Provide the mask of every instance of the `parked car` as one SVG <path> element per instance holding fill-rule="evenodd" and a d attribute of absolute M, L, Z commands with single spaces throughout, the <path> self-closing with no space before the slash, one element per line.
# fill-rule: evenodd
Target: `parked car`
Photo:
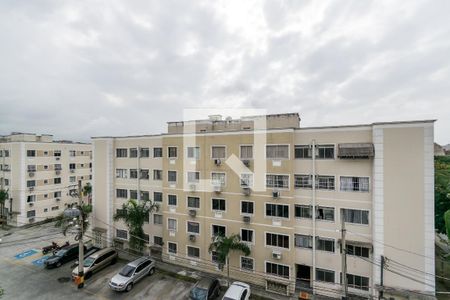
<path fill-rule="evenodd" d="M 227 290 L 222 300 L 248 300 L 251 294 L 250 287 L 248 284 L 241 282 L 233 282 Z"/>
<path fill-rule="evenodd" d="M 147 275 L 152 275 L 155 271 L 155 262 L 148 257 L 141 257 L 129 263 L 117 274 L 109 281 L 109 287 L 116 291 L 130 291 L 136 283 Z"/>
<path fill-rule="evenodd" d="M 91 247 L 84 251 L 84 259 L 87 259 L 88 257 L 96 252 L 100 251 L 102 249 L 94 246 L 91 246 Z M 78 258 L 75 262 L 74 266 L 76 265 L 77 267 L 78 263 Z"/>
<path fill-rule="evenodd" d="M 214 299 L 218 297 L 220 292 L 220 284 L 218 280 L 217 279 L 209 278 L 203 278 L 192 288 L 189 295 L 189 299 L 196 300 L 207 300 Z"/>
<path fill-rule="evenodd" d="M 106 266 L 114 264 L 117 260 L 118 255 L 117 251 L 112 248 L 105 248 L 87 257 L 84 261 L 84 279 L 88 279 L 95 273 L 106 267 Z M 72 272 L 72 277 L 74 280 L 78 273 L 78 265 Z"/>
<path fill-rule="evenodd" d="M 48 268 L 59 267 L 63 264 L 78 258 L 79 250 L 79 245 L 77 244 L 73 244 L 64 247 L 61 249 L 55 252 L 55 254 L 51 256 L 46 260 L 44 262 L 45 267 Z M 86 247 L 84 247 L 85 252 L 86 251 Z"/>

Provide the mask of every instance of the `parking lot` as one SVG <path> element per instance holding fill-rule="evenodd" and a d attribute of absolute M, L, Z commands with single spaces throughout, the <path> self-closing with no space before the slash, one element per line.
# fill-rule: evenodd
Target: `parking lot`
<path fill-rule="evenodd" d="M 109 289 L 108 280 L 120 270 L 127 262 L 120 260 L 115 264 L 104 269 L 87 280 L 83 289 L 78 289 L 71 280 L 71 272 L 74 267 L 72 262 L 55 269 L 45 269 L 43 265 L 45 258 L 40 249 L 54 241 L 61 243 L 71 239 L 60 234 L 58 229 L 54 228 L 52 224 L 46 224 L 41 226 L 16 231 L 9 235 L 8 231 L 0 231 L 0 236 L 2 240 L 0 244 L 0 287 L 3 291 L 2 299 L 94 299 L 186 299 L 190 289 L 194 283 L 177 279 L 157 270 L 154 275 L 146 277 L 134 286 L 133 290 L 128 293 L 118 293 Z"/>

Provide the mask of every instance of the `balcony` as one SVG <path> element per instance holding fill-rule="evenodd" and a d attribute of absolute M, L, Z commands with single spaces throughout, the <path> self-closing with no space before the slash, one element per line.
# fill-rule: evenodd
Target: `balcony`
<path fill-rule="evenodd" d="M 344 143 L 338 145 L 338 157 L 342 159 L 369 159 L 374 157 L 374 147 L 372 143 Z"/>

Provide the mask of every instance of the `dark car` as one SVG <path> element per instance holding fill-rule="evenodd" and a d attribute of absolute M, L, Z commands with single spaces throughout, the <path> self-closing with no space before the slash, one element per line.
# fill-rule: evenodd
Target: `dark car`
<path fill-rule="evenodd" d="M 46 268 L 59 267 L 63 264 L 78 258 L 79 250 L 79 245 L 77 244 L 71 244 L 73 245 L 66 246 L 59 250 L 53 255 L 48 258 L 44 263 Z M 84 251 L 86 251 L 86 247 L 84 247 Z"/>
<path fill-rule="evenodd" d="M 214 299 L 219 296 L 220 290 L 220 284 L 218 280 L 217 279 L 209 278 L 203 278 L 192 288 L 189 295 L 189 299 L 196 300 L 205 300 Z"/>

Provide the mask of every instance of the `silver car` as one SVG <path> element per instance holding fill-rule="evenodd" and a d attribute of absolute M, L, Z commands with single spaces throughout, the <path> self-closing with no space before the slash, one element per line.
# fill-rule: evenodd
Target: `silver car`
<path fill-rule="evenodd" d="M 109 281 L 109 287 L 116 291 L 130 291 L 137 282 L 147 275 L 152 275 L 155 271 L 155 262 L 148 257 L 142 257 L 129 263 L 117 274 Z"/>

